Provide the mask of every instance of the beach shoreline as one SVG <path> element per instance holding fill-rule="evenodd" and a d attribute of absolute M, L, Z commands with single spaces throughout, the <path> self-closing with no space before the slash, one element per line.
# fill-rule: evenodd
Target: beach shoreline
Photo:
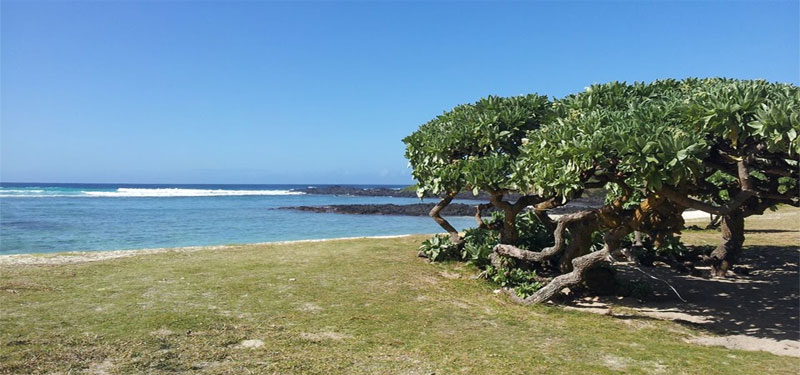
<path fill-rule="evenodd" d="M 431 237 L 432 233 L 407 233 L 409 234 L 340 237 L 313 239 L 289 240 L 246 243 L 236 243 L 221 245 L 205 245 L 174 247 L 144 248 L 138 249 L 98 250 L 73 251 L 46 253 L 32 253 L 8 254 L 0 255 L 0 266 L 25 265 L 52 265 L 78 263 L 108 260 L 143 255 L 173 252 L 179 253 L 206 250 L 217 250 L 247 246 L 272 245 L 294 244 L 363 239 L 386 239 L 399 238 L 419 235 Z M 683 214 L 684 219 L 692 221 L 705 219 L 709 217 L 707 213 L 699 211 L 688 211 Z M 554 219 L 559 215 L 552 215 Z"/>
<path fill-rule="evenodd" d="M 382 239 L 399 238 L 413 236 L 431 236 L 433 233 L 408 233 L 404 234 L 323 238 L 299 240 L 274 241 L 218 245 L 207 245 L 151 248 L 116 250 L 100 250 L 70 251 L 50 253 L 28 253 L 0 255 L 0 266 L 27 265 L 50 265 L 92 262 L 151 254 L 157 254 L 171 252 L 181 253 L 205 250 L 217 250 L 247 246 L 270 245 L 279 245 L 363 239 Z M 687 220 L 699 220 L 708 218 L 708 214 L 700 211 L 688 211 L 683 214 L 683 218 Z M 553 215 L 554 219 L 559 216 Z"/>
<path fill-rule="evenodd" d="M 145 255 L 165 253 L 183 253 L 207 250 L 218 250 L 239 248 L 247 246 L 286 245 L 302 243 L 311 243 L 366 239 L 393 239 L 425 234 L 403 234 L 397 235 L 362 236 L 314 239 L 291 240 L 219 245 L 209 245 L 174 247 L 151 248 L 116 250 L 82 251 L 75 251 L 48 253 L 28 253 L 0 255 L 0 267 L 22 265 L 52 265 L 69 264 L 101 261 Z"/>

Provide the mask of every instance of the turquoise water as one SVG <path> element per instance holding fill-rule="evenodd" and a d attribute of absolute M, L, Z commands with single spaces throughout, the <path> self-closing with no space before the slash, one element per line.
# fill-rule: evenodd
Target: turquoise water
<path fill-rule="evenodd" d="M 304 188 L 309 185 L 116 185 L 76 184 L 15 184 L 3 183 L 0 187 L 0 254 L 109 250 L 249 243 L 292 240 L 440 232 L 440 228 L 428 217 L 352 215 L 312 213 L 275 209 L 283 206 L 386 203 L 403 204 L 418 203 L 420 199 L 410 198 L 338 196 L 298 194 L 290 190 Z M 474 218 L 458 217 L 450 220 L 459 230 L 474 225 Z"/>

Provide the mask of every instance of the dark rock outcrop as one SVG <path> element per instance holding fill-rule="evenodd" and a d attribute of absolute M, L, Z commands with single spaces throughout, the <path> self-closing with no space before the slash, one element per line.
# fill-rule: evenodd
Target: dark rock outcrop
<path fill-rule="evenodd" d="M 416 192 L 408 190 L 384 188 L 373 188 L 365 189 L 348 186 L 333 185 L 335 186 L 309 187 L 310 188 L 295 190 L 308 194 L 333 195 L 364 196 L 379 196 L 398 197 L 417 198 Z M 464 191 L 455 196 L 455 199 L 481 200 L 488 201 L 490 196 L 484 192 L 480 192 L 478 196 L 473 195 L 472 192 Z M 515 194 L 511 194 L 507 199 L 515 200 L 519 196 Z M 430 195 L 425 198 L 437 198 L 434 196 Z"/>
<path fill-rule="evenodd" d="M 320 213 L 358 214 L 365 215 L 389 215 L 412 216 L 427 216 L 435 205 L 434 203 L 419 203 L 417 204 L 398 205 L 394 204 L 366 204 L 344 205 L 310 206 L 280 207 L 279 209 L 284 209 Z M 572 201 L 567 205 L 550 210 L 549 213 L 555 215 L 571 213 L 583 210 L 602 206 L 602 200 L 597 198 L 580 198 Z M 462 203 L 451 203 L 440 213 L 444 216 L 474 216 L 476 212 L 476 206 Z M 482 211 L 484 217 L 498 210 L 493 207 Z"/>
<path fill-rule="evenodd" d="M 427 216 L 434 206 L 433 202 L 429 204 L 420 203 L 407 205 L 383 204 L 347 205 L 313 206 L 283 207 L 279 209 L 288 209 L 311 212 L 322 213 L 357 214 L 368 215 L 391 215 L 414 216 Z M 457 203 L 452 203 L 443 210 L 443 215 L 454 216 L 474 216 L 476 210 L 475 206 Z M 484 216 L 494 210 L 490 209 L 484 211 Z"/>
<path fill-rule="evenodd" d="M 341 204 L 326 206 L 312 206 L 280 207 L 281 210 L 293 210 L 311 212 L 359 215 L 389 215 L 412 216 L 427 216 L 435 204 L 433 203 L 418 203 L 414 204 Z M 565 206 L 548 211 L 552 215 L 561 215 L 598 207 L 602 206 L 603 201 L 596 198 L 582 198 L 574 200 Z M 475 205 L 460 203 L 450 203 L 442 212 L 442 216 L 475 216 Z M 498 209 L 493 207 L 483 211 L 483 217 L 489 215 Z"/>

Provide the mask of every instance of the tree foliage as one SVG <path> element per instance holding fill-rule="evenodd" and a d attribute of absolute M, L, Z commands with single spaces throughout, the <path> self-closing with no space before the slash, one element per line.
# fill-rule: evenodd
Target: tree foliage
<path fill-rule="evenodd" d="M 497 190 L 509 187 L 508 175 L 514 158 L 518 153 L 519 146 L 526 133 L 537 128 L 551 119 L 550 102 L 547 97 L 533 94 L 507 98 L 491 96 L 471 104 L 460 105 L 424 124 L 415 132 L 403 139 L 406 146 L 406 156 L 412 168 L 412 175 L 418 182 L 418 194 L 421 198 L 426 192 L 438 195 L 465 190 L 477 190 L 488 189 Z"/>

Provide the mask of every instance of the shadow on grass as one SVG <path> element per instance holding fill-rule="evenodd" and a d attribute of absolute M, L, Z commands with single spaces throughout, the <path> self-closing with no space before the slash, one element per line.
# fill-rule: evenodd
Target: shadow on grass
<path fill-rule="evenodd" d="M 643 280 L 649 282 L 654 290 L 654 297 L 643 303 L 627 299 L 604 298 L 600 301 L 608 305 L 629 307 L 648 315 L 614 315 L 622 319 L 640 319 L 657 318 L 671 320 L 722 335 L 742 335 L 779 340 L 800 340 L 800 285 L 798 281 L 798 258 L 800 248 L 789 246 L 751 246 L 744 249 L 739 266 L 751 270 L 748 275 L 731 275 L 724 279 L 710 279 L 680 274 L 661 267 L 644 268 L 645 271 L 672 284 L 687 302 L 681 301 L 665 283 L 648 278 L 630 266 L 617 265 L 619 277 L 630 280 Z"/>
<path fill-rule="evenodd" d="M 775 229 L 746 229 L 745 228 L 744 233 L 794 233 L 800 233 L 800 230 Z"/>

